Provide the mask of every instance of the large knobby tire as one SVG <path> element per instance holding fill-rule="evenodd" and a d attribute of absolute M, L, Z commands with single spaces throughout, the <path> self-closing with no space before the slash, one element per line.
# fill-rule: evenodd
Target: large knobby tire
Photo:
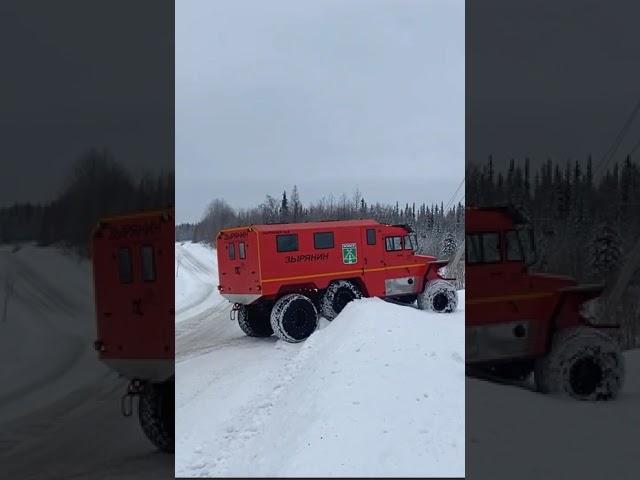
<path fill-rule="evenodd" d="M 344 308 L 349 302 L 362 297 L 362 294 L 359 288 L 351 282 L 343 280 L 338 280 L 330 284 L 321 299 L 320 306 L 322 315 L 328 320 L 333 320 Z"/>
<path fill-rule="evenodd" d="M 422 310 L 428 310 L 439 313 L 450 313 L 456 310 L 458 299 L 457 292 L 454 286 L 450 283 L 444 280 L 433 280 L 426 283 L 424 290 L 419 294 L 417 299 L 418 307 Z"/>
<path fill-rule="evenodd" d="M 593 328 L 581 326 L 560 331 L 553 337 L 551 350 L 547 355 L 536 362 L 535 371 L 535 381 L 537 390 L 543 393 L 562 393 L 579 400 L 586 400 L 590 401 L 615 399 L 623 385 L 624 379 L 624 359 L 618 345 L 610 336 L 599 330 Z"/>
<path fill-rule="evenodd" d="M 242 305 L 237 309 L 238 323 L 241 329 L 247 336 L 254 337 L 269 337 L 274 333 L 270 323 L 270 313 L 268 307 L 261 305 Z"/>
<path fill-rule="evenodd" d="M 175 427 L 175 415 L 174 404 L 175 386 L 173 378 L 168 381 L 160 384 L 154 383 L 147 383 L 139 399 L 139 406 L 138 411 L 140 424 L 144 432 L 151 442 L 160 450 L 169 453 L 173 453 L 175 445 L 174 431 Z"/>
<path fill-rule="evenodd" d="M 272 328 L 277 337 L 284 341 L 292 343 L 300 342 L 307 338 L 316 330 L 318 322 L 318 313 L 311 299 L 301 294 L 288 294 L 277 300 L 272 309 L 270 319 Z"/>

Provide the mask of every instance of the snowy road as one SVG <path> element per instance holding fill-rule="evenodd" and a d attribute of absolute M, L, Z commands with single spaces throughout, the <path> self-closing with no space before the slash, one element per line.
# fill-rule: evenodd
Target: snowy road
<path fill-rule="evenodd" d="M 370 298 L 353 303 L 332 323 L 322 320 L 321 328 L 302 344 L 289 344 L 272 338 L 260 339 L 246 337 L 229 315 L 230 305 L 217 294 L 216 252 L 200 244 L 176 244 L 176 475 L 181 476 L 251 475 L 353 475 L 386 476 L 395 475 L 464 476 L 464 311 L 451 315 L 436 315 Z"/>
<path fill-rule="evenodd" d="M 77 260 L 55 249 L 26 246 L 21 249 L 0 245 L 0 393 L 0 461 L 3 476 L 7 478 L 174 478 L 173 456 L 158 453 L 141 431 L 135 418 L 124 419 L 120 414 L 119 405 L 126 383 L 99 362 L 91 345 L 96 336 L 89 262 Z"/>
<path fill-rule="evenodd" d="M 625 386 L 619 398 L 610 402 L 578 402 L 571 399 L 535 393 L 531 381 L 521 386 L 506 386 L 469 378 L 466 384 L 467 412 L 467 479 L 542 479 L 546 480 L 576 478 L 597 480 L 607 478 L 630 480 L 638 478 L 638 455 L 640 451 L 640 349 L 625 353 L 627 372 Z"/>

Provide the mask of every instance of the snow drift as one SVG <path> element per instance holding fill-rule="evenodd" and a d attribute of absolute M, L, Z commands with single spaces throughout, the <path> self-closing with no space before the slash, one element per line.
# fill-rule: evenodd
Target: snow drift
<path fill-rule="evenodd" d="M 224 301 L 217 289 L 217 258 L 214 251 L 202 244 L 195 244 L 189 243 L 187 247 L 177 244 L 175 250 L 175 275 L 181 280 L 175 282 L 176 323 L 192 318 L 202 311 L 202 308 L 211 303 L 215 304 Z"/>
<path fill-rule="evenodd" d="M 160 454 L 146 438 L 135 419 L 121 417 L 120 398 L 125 391 L 127 382 L 100 362 L 93 347 L 96 331 L 90 263 L 56 248 L 42 248 L 31 245 L 0 245 L 0 462 L 3 478 L 163 478 L 173 473 L 173 456 Z"/>
<path fill-rule="evenodd" d="M 55 249 L 44 249 L 28 245 L 20 247 L 0 246 L 0 305 L 2 309 L 0 321 L 0 411 L 0 421 L 9 420 L 66 396 L 75 385 L 82 385 L 96 376 L 105 374 L 107 369 L 93 360 L 95 356 L 92 346 L 94 331 L 92 293 L 89 264 L 85 261 L 80 261 Z M 86 362 L 92 364 L 90 369 L 77 367 Z"/>
<path fill-rule="evenodd" d="M 521 386 L 506 386 L 469 378 L 466 383 L 467 413 L 467 478 L 472 479 L 546 479 L 565 478 L 600 479 L 604 478 L 637 479 L 637 460 L 640 441 L 640 350 L 625 352 L 627 375 L 622 392 L 616 400 L 605 402 L 580 402 L 570 398 L 535 393 L 531 381 Z"/>
<path fill-rule="evenodd" d="M 279 381 L 262 404 L 268 412 L 253 418 L 247 428 L 261 429 L 260 433 L 230 465 L 230 473 L 236 475 L 341 476 L 416 476 L 462 476 L 464 460 L 464 362 L 460 339 L 464 336 L 460 319 L 425 314 L 421 311 L 389 304 L 379 299 L 361 299 L 353 302 L 330 324 L 310 337 L 279 373 Z"/>
<path fill-rule="evenodd" d="M 260 339 L 245 337 L 236 323 L 229 320 L 228 303 L 219 304 L 211 294 L 196 308 L 188 303 L 198 295 L 189 293 L 199 288 L 194 275 L 184 269 L 176 278 L 176 310 L 188 306 L 195 313 L 193 317 L 177 319 L 180 333 L 177 339 L 176 394 L 176 475 L 181 476 L 249 475 L 314 476 L 365 475 L 370 476 L 464 476 L 465 443 L 464 376 L 464 311 L 443 315 L 391 304 L 378 299 L 354 300 L 333 322 L 321 321 L 321 328 L 301 344 L 289 344 L 272 338 Z M 199 245 L 176 245 L 176 251 L 187 252 L 205 264 L 216 256 Z M 202 279 L 211 290 L 217 285 L 217 274 L 211 269 Z M 208 311 L 212 314 L 204 318 L 197 312 Z"/>

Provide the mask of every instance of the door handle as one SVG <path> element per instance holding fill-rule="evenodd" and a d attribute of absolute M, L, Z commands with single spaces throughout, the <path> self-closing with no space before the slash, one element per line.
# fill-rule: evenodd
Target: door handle
<path fill-rule="evenodd" d="M 132 313 L 138 315 L 143 315 L 143 312 L 141 307 L 142 301 L 142 299 L 134 299 L 132 302 Z"/>

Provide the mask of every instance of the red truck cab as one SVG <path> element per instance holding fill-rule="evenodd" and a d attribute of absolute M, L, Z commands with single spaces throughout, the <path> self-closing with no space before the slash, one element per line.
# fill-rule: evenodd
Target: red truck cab
<path fill-rule="evenodd" d="M 582 306 L 587 301 L 599 296 L 605 286 L 601 284 L 578 285 L 575 279 L 567 276 L 532 272 L 529 267 L 536 261 L 533 229 L 517 210 L 507 207 L 478 208 L 466 207 L 466 360 L 468 364 L 504 377 L 523 378 L 535 371 L 536 384 L 541 391 L 564 391 L 577 398 L 610 398 L 616 395 L 622 383 L 622 357 L 613 339 L 585 317 Z M 595 347 L 608 354 L 594 355 Z M 560 365 L 570 365 L 562 371 Z M 608 377 L 606 372 L 618 372 Z M 569 352 L 576 354 L 569 359 Z"/>

